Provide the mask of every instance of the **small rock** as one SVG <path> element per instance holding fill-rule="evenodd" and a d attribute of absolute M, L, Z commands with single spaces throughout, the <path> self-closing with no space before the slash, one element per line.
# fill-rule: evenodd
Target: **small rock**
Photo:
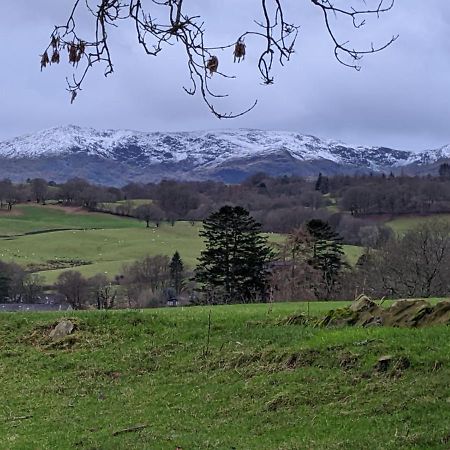
<path fill-rule="evenodd" d="M 383 325 L 383 321 L 382 317 L 374 317 L 370 319 L 364 324 L 362 325 L 365 327 L 378 327 Z"/>
<path fill-rule="evenodd" d="M 378 305 L 367 297 L 366 296 L 362 296 L 352 302 L 350 306 L 350 310 L 358 313 L 366 311 L 370 311 L 379 310 Z"/>
<path fill-rule="evenodd" d="M 52 340 L 57 340 L 65 337 L 73 332 L 74 328 L 74 323 L 68 320 L 61 320 L 56 326 L 50 333 L 50 338 L 54 339 Z"/>

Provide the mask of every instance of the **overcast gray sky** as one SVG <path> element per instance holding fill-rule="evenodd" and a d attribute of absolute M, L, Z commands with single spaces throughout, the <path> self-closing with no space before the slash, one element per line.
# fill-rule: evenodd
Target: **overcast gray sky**
<path fill-rule="evenodd" d="M 337 25 L 342 38 L 351 37 L 381 43 L 393 34 L 400 34 L 399 40 L 382 53 L 366 57 L 362 62 L 362 70 L 357 72 L 339 65 L 333 57 L 333 47 L 325 31 L 320 10 L 308 0 L 285 0 L 289 21 L 299 24 L 301 28 L 294 57 L 284 68 L 275 70 L 275 85 L 262 87 L 256 67 L 257 42 L 247 41 L 247 58 L 242 64 L 232 64 L 231 51 L 218 53 L 223 68 L 238 76 L 237 80 L 213 81 L 222 91 L 230 92 L 230 97 L 217 109 L 237 111 L 258 99 L 259 105 L 246 116 L 233 120 L 218 120 L 208 110 L 199 97 L 189 97 L 181 88 L 189 81 L 182 53 L 175 48 L 162 53 L 156 58 L 145 56 L 130 28 L 124 27 L 111 31 L 113 59 L 115 63 L 115 73 L 105 80 L 101 67 L 93 69 L 75 103 L 70 105 L 64 79 L 72 73 L 68 64 L 61 64 L 40 72 L 39 57 L 48 42 L 53 26 L 64 22 L 75 0 L 13 0 L 2 2 L 0 21 L 0 37 L 2 44 L 2 69 L 0 73 L 0 140 L 58 125 L 74 124 L 99 128 L 124 128 L 148 131 L 191 130 L 246 127 L 300 132 L 357 144 L 383 145 L 403 149 L 421 149 L 438 147 L 450 143 L 450 2 L 446 0 L 397 0 L 394 9 L 355 34 L 350 23 L 340 20 Z M 231 41 L 251 24 L 253 18 L 260 18 L 260 0 L 185 0 L 186 7 L 203 13 L 206 19 L 208 41 L 212 46 Z M 89 29 L 84 16 L 80 20 L 80 27 Z M 363 4 L 362 0 L 354 0 L 354 5 Z"/>

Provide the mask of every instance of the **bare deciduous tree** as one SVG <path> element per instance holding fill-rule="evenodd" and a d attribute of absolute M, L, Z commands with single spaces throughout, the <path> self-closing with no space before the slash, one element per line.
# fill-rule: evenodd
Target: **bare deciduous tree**
<path fill-rule="evenodd" d="M 55 285 L 56 290 L 61 294 L 65 296 L 67 302 L 75 309 L 82 309 L 88 300 L 89 295 L 88 282 L 78 271 L 69 270 L 60 274 Z"/>
<path fill-rule="evenodd" d="M 167 45 L 180 45 L 185 54 L 191 85 L 183 88 L 190 96 L 199 93 L 212 113 L 219 118 L 233 118 L 244 114 L 255 107 L 257 100 L 246 110 L 236 113 L 222 113 L 215 108 L 214 101 L 227 95 L 214 92 L 209 84 L 213 75 L 229 78 L 235 78 L 220 71 L 219 50 L 230 49 L 230 55 L 236 63 L 242 61 L 247 53 L 247 41 L 256 38 L 262 40 L 263 44 L 259 53 L 257 65 L 263 84 L 269 85 L 275 81 L 271 71 L 276 60 L 282 65 L 291 59 L 300 27 L 285 16 L 286 0 L 259 0 L 262 20 L 255 20 L 255 30 L 236 31 L 236 40 L 212 47 L 207 43 L 203 16 L 189 13 L 185 9 L 186 1 L 182 0 L 100 0 L 98 4 L 91 0 L 75 0 L 65 24 L 56 26 L 51 36 L 50 43 L 41 56 L 41 68 L 61 61 L 63 51 L 68 51 L 68 62 L 77 68 L 80 62 L 83 66 L 80 74 L 67 81 L 72 103 L 80 90 L 89 70 L 98 63 L 105 65 L 105 76 L 111 74 L 114 69 L 108 32 L 120 23 L 131 22 L 135 29 L 138 41 L 148 55 L 157 56 Z M 378 16 L 392 9 L 395 0 L 365 0 L 363 6 L 353 7 L 351 1 L 331 0 L 309 0 L 311 4 L 322 12 L 325 28 L 334 45 L 334 54 L 337 60 L 346 66 L 359 70 L 359 61 L 365 55 L 383 50 L 396 40 L 397 35 L 378 46 L 371 44 L 368 48 L 356 48 L 348 41 L 341 40 L 337 35 L 334 18 L 348 18 L 355 29 L 363 28 L 367 17 Z M 84 7 L 92 14 L 95 23 L 93 35 L 90 39 L 80 35 L 77 28 L 80 12 Z"/>
<path fill-rule="evenodd" d="M 360 288 L 367 288 L 370 293 L 376 296 L 387 295 L 395 298 L 404 297 L 420 297 L 443 296 L 448 295 L 450 288 L 450 225 L 444 221 L 437 221 L 433 223 L 425 223 L 399 237 L 391 240 L 376 252 L 366 256 L 360 266 L 360 273 L 362 282 Z"/>
<path fill-rule="evenodd" d="M 11 211 L 14 205 L 18 202 L 19 198 L 19 193 L 17 187 L 8 179 L 0 180 L 0 208 L 3 208 L 4 203 L 7 207 L 8 211 Z"/>
<path fill-rule="evenodd" d="M 139 220 L 146 222 L 146 226 L 148 229 L 152 220 L 158 228 L 160 224 L 164 217 L 164 213 L 158 205 L 150 203 L 146 203 L 139 206 L 135 209 L 134 213 Z"/>
<path fill-rule="evenodd" d="M 170 283 L 170 278 L 169 257 L 162 255 L 149 256 L 130 264 L 125 264 L 122 269 L 123 274 L 121 278 L 121 284 L 128 299 L 129 307 L 144 306 L 156 306 L 162 304 L 164 296 L 163 293 Z"/>
<path fill-rule="evenodd" d="M 30 181 L 31 188 L 31 191 L 35 201 L 39 203 L 45 204 L 47 198 L 48 190 L 48 186 L 47 181 L 41 178 L 36 178 Z"/>
<path fill-rule="evenodd" d="M 116 286 L 113 286 L 111 282 L 106 275 L 99 273 L 88 279 L 89 289 L 92 298 L 90 299 L 95 301 L 97 309 L 112 309 L 114 306 L 117 294 L 117 290 Z"/>

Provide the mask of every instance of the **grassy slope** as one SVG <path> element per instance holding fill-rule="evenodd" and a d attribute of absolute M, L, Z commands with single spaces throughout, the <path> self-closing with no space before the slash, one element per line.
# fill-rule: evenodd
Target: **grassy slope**
<path fill-rule="evenodd" d="M 344 245 L 343 248 L 345 254 L 348 262 L 350 265 L 354 266 L 357 262 L 359 258 L 364 252 L 364 248 L 359 246 L 353 245 Z"/>
<path fill-rule="evenodd" d="M 75 335 L 63 345 L 47 346 L 39 326 L 52 324 L 62 314 L 4 314 L 0 316 L 0 385 L 2 389 L 2 407 L 0 411 L 0 447 L 11 449 L 174 449 L 177 445 L 185 449 L 394 449 L 405 448 L 447 449 L 450 441 L 450 417 L 448 381 L 450 377 L 450 328 L 442 327 L 415 330 L 387 328 L 357 329 L 320 329 L 276 324 L 278 319 L 307 306 L 303 304 L 274 304 L 270 314 L 268 305 L 244 305 L 212 308 L 212 330 L 209 357 L 203 357 L 208 320 L 208 308 L 71 313 L 80 326 Z M 373 369 L 378 358 L 387 354 L 410 359 L 411 367 L 397 372 L 379 373 Z M 113 432 L 138 424 L 148 424 L 144 430 L 114 436 Z M 330 303 L 314 303 L 311 307 L 314 314 L 329 309 Z M 33 415 L 20 421 L 13 417 Z"/>
<path fill-rule="evenodd" d="M 397 234 L 402 234 L 411 229 L 424 223 L 439 220 L 443 220 L 450 221 L 450 214 L 435 214 L 437 215 L 425 216 L 421 216 L 413 217 L 415 216 L 400 217 L 387 222 L 386 221 L 386 225 L 390 226 Z"/>
<path fill-rule="evenodd" d="M 93 263 L 77 267 L 82 273 L 89 276 L 99 272 L 115 275 L 119 271 L 122 264 L 146 255 L 163 254 L 171 255 L 178 249 L 188 265 L 193 265 L 201 249 L 201 242 L 198 237 L 198 226 L 192 226 L 187 223 L 177 223 L 174 228 L 164 223 L 159 229 L 146 229 L 144 224 L 134 219 L 124 218 L 98 213 L 69 213 L 61 208 L 28 205 L 17 207 L 15 213 L 21 215 L 11 215 L 1 214 L 0 219 L 0 234 L 12 238 L 0 240 L 0 259 L 12 260 L 22 265 L 44 263 L 49 260 L 78 259 Z M 48 282 L 54 282 L 62 270 L 41 271 Z M 47 233 L 38 233 L 44 230 L 60 230 L 69 228 L 73 231 L 62 231 Z M 22 233 L 35 233 L 39 234 L 21 235 Z"/>
<path fill-rule="evenodd" d="M 93 263 L 76 269 L 88 276 L 100 272 L 107 272 L 113 276 L 118 273 L 122 264 L 147 255 L 165 254 L 170 256 L 178 249 L 185 263 L 192 266 L 201 249 L 201 242 L 198 236 L 198 226 L 192 226 L 187 223 L 178 223 L 173 227 L 164 223 L 159 229 L 153 228 L 147 230 L 144 226 L 119 229 L 112 229 L 77 231 L 66 231 L 44 234 L 24 236 L 14 240 L 3 241 L 0 253 L 0 258 L 12 260 L 24 265 L 31 263 L 43 262 L 50 259 L 78 258 Z M 42 272 L 51 283 L 57 277 L 61 270 Z"/>
<path fill-rule="evenodd" d="M 145 229 L 145 224 L 134 219 L 124 218 L 98 213 L 79 213 L 67 212 L 61 208 L 26 205 L 17 207 L 16 215 L 1 214 L 0 219 L 0 235 L 9 236 L 0 240 L 0 259 L 11 260 L 25 266 L 29 264 L 42 264 L 49 260 L 63 260 L 76 259 L 91 263 L 75 268 L 88 277 L 98 272 L 113 276 L 119 273 L 122 264 L 147 255 L 164 254 L 170 256 L 178 249 L 186 265 L 194 267 L 203 245 L 198 235 L 200 225 L 186 222 L 177 222 L 174 227 L 164 223 L 158 228 Z M 40 271 L 48 283 L 52 283 L 64 269 Z M 273 242 L 279 242 L 283 239 L 281 235 L 270 234 L 269 239 Z M 60 230 L 71 229 L 70 231 L 62 231 L 39 233 L 44 230 Z M 38 234 L 23 235 L 23 233 L 34 233 Z"/>
<path fill-rule="evenodd" d="M 4 212 L 0 216 L 0 236 L 14 236 L 26 233 L 58 229 L 78 229 L 101 228 L 121 228 L 140 227 L 140 225 L 136 220 L 98 213 L 68 213 L 62 208 L 55 206 L 22 205 L 14 207 L 12 216 Z"/>

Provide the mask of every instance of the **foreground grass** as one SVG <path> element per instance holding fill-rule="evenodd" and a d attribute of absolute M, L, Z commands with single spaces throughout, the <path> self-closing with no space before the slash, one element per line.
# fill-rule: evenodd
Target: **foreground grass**
<path fill-rule="evenodd" d="M 0 412 L 0 447 L 11 449 L 174 449 L 177 445 L 185 449 L 394 449 L 401 448 L 448 449 L 450 441 L 450 391 L 450 332 L 448 327 L 421 329 L 374 328 L 370 329 L 324 329 L 282 324 L 279 320 L 301 309 L 306 310 L 306 304 L 286 304 L 215 307 L 211 308 L 211 334 L 208 348 L 207 337 L 209 308 L 70 313 L 79 326 L 75 334 L 59 343 L 52 343 L 44 336 L 62 314 L 4 314 L 0 316 L 0 385 L 2 389 L 2 406 Z M 398 365 L 382 373 L 374 368 L 379 357 L 391 354 L 396 361 L 407 360 L 411 365 Z M 318 314 L 342 304 L 316 303 L 311 305 L 311 314 Z M 125 433 L 114 433 L 138 425 L 146 425 L 142 429 Z"/>

